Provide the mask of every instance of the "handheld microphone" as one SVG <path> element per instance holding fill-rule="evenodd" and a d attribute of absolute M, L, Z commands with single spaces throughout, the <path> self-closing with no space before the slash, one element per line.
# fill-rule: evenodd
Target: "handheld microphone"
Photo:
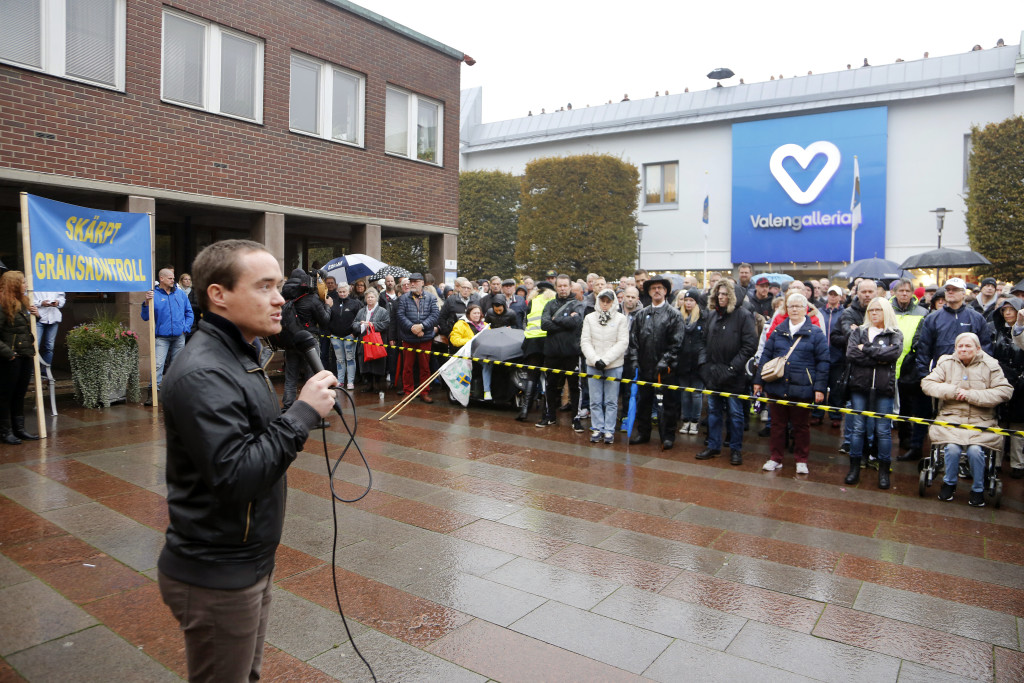
<path fill-rule="evenodd" d="M 296 349 L 304 354 L 305 359 L 315 374 L 324 370 L 319 354 L 319 345 L 315 337 L 308 330 L 300 330 L 293 335 Z M 339 400 L 336 394 L 334 409 L 340 416 L 344 418 Z"/>

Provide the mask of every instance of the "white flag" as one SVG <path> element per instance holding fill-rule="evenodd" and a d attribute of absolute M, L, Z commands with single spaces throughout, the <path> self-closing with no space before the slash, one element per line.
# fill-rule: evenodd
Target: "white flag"
<path fill-rule="evenodd" d="M 472 379 L 472 362 L 469 358 L 471 350 L 471 343 L 467 343 L 441 367 L 440 374 L 449 387 L 453 396 L 464 406 L 468 406 Z"/>

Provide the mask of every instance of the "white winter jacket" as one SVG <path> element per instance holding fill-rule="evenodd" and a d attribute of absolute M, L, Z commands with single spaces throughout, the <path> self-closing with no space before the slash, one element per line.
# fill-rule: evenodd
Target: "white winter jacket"
<path fill-rule="evenodd" d="M 601 325 L 599 321 L 600 311 L 595 311 L 587 315 L 583 322 L 580 345 L 582 353 L 588 365 L 594 366 L 598 360 L 603 360 L 608 368 L 615 368 L 623 365 L 629 339 L 629 327 L 627 317 L 618 311 L 613 309 L 610 317 L 605 325 Z"/>

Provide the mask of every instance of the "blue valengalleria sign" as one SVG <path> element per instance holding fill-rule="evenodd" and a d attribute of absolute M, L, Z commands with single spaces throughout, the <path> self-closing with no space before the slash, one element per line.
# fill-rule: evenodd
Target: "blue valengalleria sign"
<path fill-rule="evenodd" d="M 144 291 L 152 288 L 152 268 L 150 222 L 148 214 L 95 210 L 28 195 L 28 209 L 33 287 L 41 291 L 90 292 Z"/>
<path fill-rule="evenodd" d="M 859 164 L 862 221 L 856 229 L 856 259 L 885 255 L 886 158 L 887 154 L 887 107 L 873 108 L 734 124 L 732 128 L 733 168 L 731 249 L 733 262 L 846 261 L 850 259 L 850 237 L 855 215 L 851 209 L 854 181 L 854 156 Z"/>

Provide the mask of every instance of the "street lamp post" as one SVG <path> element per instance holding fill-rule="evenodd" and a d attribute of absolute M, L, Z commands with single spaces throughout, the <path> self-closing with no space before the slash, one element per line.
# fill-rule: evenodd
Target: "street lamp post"
<path fill-rule="evenodd" d="M 641 255 L 643 231 L 647 224 L 640 222 L 636 222 L 635 227 L 637 243 L 637 252 L 636 267 L 638 271 L 641 267 Z"/>
<path fill-rule="evenodd" d="M 938 239 L 938 248 L 941 248 L 942 230 L 943 232 L 945 214 L 953 212 L 942 207 L 929 211 L 936 214 Z"/>

